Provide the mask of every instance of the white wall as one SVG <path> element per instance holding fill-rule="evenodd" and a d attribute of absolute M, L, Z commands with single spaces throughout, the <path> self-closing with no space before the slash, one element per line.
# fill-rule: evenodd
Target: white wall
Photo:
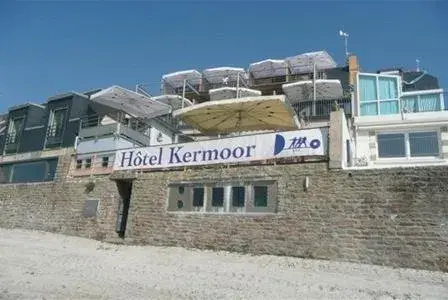
<path fill-rule="evenodd" d="M 97 152 L 101 152 L 114 151 L 120 149 L 125 149 L 135 147 L 140 146 L 122 137 L 107 137 L 103 138 L 95 139 L 80 140 L 76 150 L 78 154 Z"/>
<path fill-rule="evenodd" d="M 356 135 L 356 159 L 357 163 L 356 167 L 397 167 L 415 165 L 448 164 L 448 134 L 444 128 L 448 127 L 448 123 L 440 125 L 433 125 L 426 123 L 415 123 L 408 127 L 406 124 L 399 124 L 395 125 L 370 127 L 358 129 Z M 439 147 L 440 153 L 440 157 L 425 157 L 395 158 L 379 158 L 378 156 L 377 133 L 398 132 L 414 132 L 416 131 L 438 131 L 440 134 Z M 363 162 L 367 162 L 367 165 L 363 165 Z"/>
<path fill-rule="evenodd" d="M 174 143 L 173 134 L 170 130 L 164 128 L 157 123 L 156 122 L 152 122 L 149 134 L 150 138 L 150 144 L 151 146 L 158 145 L 170 144 Z"/>
<path fill-rule="evenodd" d="M 346 119 L 344 114 L 344 121 L 342 127 L 342 147 L 343 147 L 341 155 L 342 155 L 343 167 L 349 167 L 354 164 L 353 163 L 353 159 L 354 157 L 353 153 L 355 148 L 351 134 L 350 128 L 350 124 L 349 120 Z M 348 145 L 349 149 L 346 149 Z M 348 140 L 348 144 L 347 146 L 347 142 Z"/>
<path fill-rule="evenodd" d="M 369 163 L 370 161 L 370 157 L 372 153 L 371 152 L 369 148 L 370 140 L 369 134 L 369 130 L 358 130 L 356 134 L 355 135 L 356 140 L 355 141 L 355 165 L 359 164 L 363 165 L 365 163 L 362 162 Z"/>

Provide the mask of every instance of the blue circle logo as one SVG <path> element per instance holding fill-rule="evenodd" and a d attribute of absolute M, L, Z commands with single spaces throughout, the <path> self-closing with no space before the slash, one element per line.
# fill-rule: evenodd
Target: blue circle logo
<path fill-rule="evenodd" d="M 321 143 L 320 140 L 316 139 L 315 139 L 310 142 L 310 146 L 312 149 L 316 149 L 320 147 Z"/>

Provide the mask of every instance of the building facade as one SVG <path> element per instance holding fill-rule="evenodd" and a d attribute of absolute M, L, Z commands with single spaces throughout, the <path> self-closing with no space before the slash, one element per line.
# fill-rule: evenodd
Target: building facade
<path fill-rule="evenodd" d="M 389 71 L 374 73 L 357 73 L 357 81 L 353 104 L 353 134 L 356 146 L 356 166 L 385 167 L 424 164 L 446 164 L 448 160 L 447 136 L 448 124 L 448 112 L 445 107 L 444 91 L 439 86 L 435 78 L 422 72 L 419 76 L 416 72 Z"/>
<path fill-rule="evenodd" d="M 278 60 L 268 60 L 252 64 L 247 72 L 242 68 L 213 68 L 200 72 L 192 70 L 165 75 L 162 81 L 163 94 L 156 97 L 115 86 L 85 93 L 69 93 L 49 98 L 44 104 L 26 104 L 13 107 L 0 117 L 1 177 L 0 202 L 0 227 L 38 229 L 117 242 L 117 236 L 126 242 L 168 246 L 178 246 L 350 261 L 448 271 L 446 215 L 448 123 L 444 94 L 435 77 L 423 72 L 392 70 L 371 73 L 361 72 L 356 57 L 349 57 L 347 67 L 338 68 L 326 53 L 319 52 Z M 238 134 L 218 137 L 197 133 L 194 127 L 173 118 L 173 111 L 212 100 L 218 101 L 240 98 L 244 92 L 244 98 L 281 94 L 301 120 L 296 130 L 288 131 Z"/>

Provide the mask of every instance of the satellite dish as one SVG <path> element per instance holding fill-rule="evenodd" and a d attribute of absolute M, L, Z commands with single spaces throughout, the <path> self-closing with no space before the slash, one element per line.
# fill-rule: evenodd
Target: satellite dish
<path fill-rule="evenodd" d="M 339 35 L 341 36 L 345 35 L 344 34 L 342 30 L 339 30 Z"/>

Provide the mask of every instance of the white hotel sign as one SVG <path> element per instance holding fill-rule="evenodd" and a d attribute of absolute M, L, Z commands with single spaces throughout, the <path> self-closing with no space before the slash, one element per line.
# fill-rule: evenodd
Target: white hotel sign
<path fill-rule="evenodd" d="M 217 164 L 224 163 L 232 163 L 253 161 L 296 156 L 321 156 L 326 154 L 327 148 L 327 128 L 280 132 L 219 139 L 188 143 L 121 150 L 117 151 L 113 170 L 148 169 Z"/>

